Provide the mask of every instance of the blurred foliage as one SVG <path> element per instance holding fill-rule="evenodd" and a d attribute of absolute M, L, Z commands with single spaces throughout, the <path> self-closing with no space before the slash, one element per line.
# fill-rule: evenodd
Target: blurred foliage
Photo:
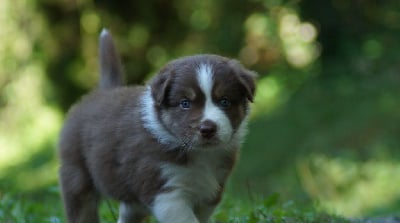
<path fill-rule="evenodd" d="M 400 3 L 395 0 L 384 1 L 368 0 L 358 1 L 336 0 L 323 1 L 315 0 L 253 0 L 249 1 L 209 0 L 185 1 L 181 0 L 123 1 L 99 0 L 1 0 L 0 5 L 0 186 L 1 217 L 5 210 L 30 212 L 33 207 L 23 204 L 24 200 L 35 202 L 53 193 L 44 188 L 56 185 L 57 173 L 56 145 L 58 132 L 64 115 L 72 103 L 97 84 L 97 36 L 103 26 L 109 28 L 114 35 L 123 60 L 129 83 L 142 84 L 168 61 L 179 56 L 201 53 L 213 53 L 238 58 L 243 64 L 259 73 L 258 88 L 250 125 L 250 133 L 243 148 L 241 159 L 228 190 L 231 197 L 244 201 L 278 192 L 286 200 L 294 199 L 311 204 L 332 212 L 349 216 L 400 213 L 399 172 L 400 99 L 400 44 Z M 19 200 L 20 207 L 8 205 L 13 200 Z M 50 216 L 46 222 L 58 222 Z M 36 211 L 45 215 L 45 209 Z"/>

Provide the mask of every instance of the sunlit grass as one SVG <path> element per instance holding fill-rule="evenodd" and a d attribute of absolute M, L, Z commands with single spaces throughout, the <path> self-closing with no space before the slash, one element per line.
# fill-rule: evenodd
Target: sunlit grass
<path fill-rule="evenodd" d="M 367 215 L 372 210 L 382 207 L 389 206 L 397 201 L 400 196 L 400 192 L 398 185 L 400 185 L 400 164 L 392 160 L 369 160 L 364 162 L 341 158 L 328 157 L 325 155 L 313 155 L 298 162 L 298 172 L 304 188 L 313 199 L 326 211 L 332 211 L 339 214 L 347 216 L 360 216 Z"/>

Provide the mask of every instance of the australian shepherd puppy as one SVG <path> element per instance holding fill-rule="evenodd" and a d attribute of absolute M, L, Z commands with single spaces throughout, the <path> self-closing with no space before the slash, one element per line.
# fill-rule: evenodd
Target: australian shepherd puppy
<path fill-rule="evenodd" d="M 253 102 L 255 73 L 245 69 L 238 61 L 215 55 L 195 55 L 175 60 L 165 65 L 147 85 L 128 87 L 124 86 L 121 63 L 110 34 L 107 30 L 103 30 L 100 36 L 100 68 L 101 78 L 99 87 L 73 106 L 69 112 L 60 136 L 59 149 L 61 162 L 60 173 L 60 182 L 68 223 L 99 223 L 98 206 L 101 195 L 120 201 L 120 206 L 118 223 L 139 223 L 151 212 L 160 223 L 206 223 L 220 200 L 227 179 L 235 163 L 240 146 L 246 131 L 247 118 L 249 111 L 249 102 Z"/>

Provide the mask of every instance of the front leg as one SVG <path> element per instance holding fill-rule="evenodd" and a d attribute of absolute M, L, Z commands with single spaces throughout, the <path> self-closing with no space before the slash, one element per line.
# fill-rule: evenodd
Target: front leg
<path fill-rule="evenodd" d="M 118 222 L 116 223 L 142 223 L 146 217 L 147 213 L 145 209 L 140 205 L 136 203 L 129 203 L 121 202 L 119 211 L 119 215 Z"/>
<path fill-rule="evenodd" d="M 153 205 L 152 210 L 155 216 L 159 223 L 199 223 L 199 221 L 196 217 L 193 211 L 193 205 L 189 202 L 188 202 L 183 193 L 178 190 L 166 192 L 160 194 L 155 197 Z"/>
<path fill-rule="evenodd" d="M 224 190 L 224 183 L 220 183 L 220 187 L 214 199 L 204 203 L 201 205 L 197 207 L 196 206 L 195 213 L 196 215 L 199 220 L 200 223 L 208 223 L 210 218 L 214 211 L 214 210 L 216 207 L 220 202 L 222 198 L 222 194 Z"/>
<path fill-rule="evenodd" d="M 205 205 L 198 208 L 196 208 L 196 215 L 200 223 L 208 223 L 211 216 L 212 215 L 214 210 L 216 206 L 214 205 Z"/>

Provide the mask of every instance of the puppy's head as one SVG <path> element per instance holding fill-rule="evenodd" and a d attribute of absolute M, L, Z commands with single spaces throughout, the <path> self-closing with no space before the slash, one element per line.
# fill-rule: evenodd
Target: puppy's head
<path fill-rule="evenodd" d="M 150 83 L 147 94 L 144 98 L 144 120 L 146 127 L 163 143 L 188 149 L 228 146 L 232 143 L 239 143 L 244 135 L 249 107 L 248 103 L 253 101 L 255 86 L 254 80 L 256 76 L 253 72 L 246 70 L 238 61 L 215 55 L 199 55 L 186 57 L 173 61 L 166 65 Z"/>

